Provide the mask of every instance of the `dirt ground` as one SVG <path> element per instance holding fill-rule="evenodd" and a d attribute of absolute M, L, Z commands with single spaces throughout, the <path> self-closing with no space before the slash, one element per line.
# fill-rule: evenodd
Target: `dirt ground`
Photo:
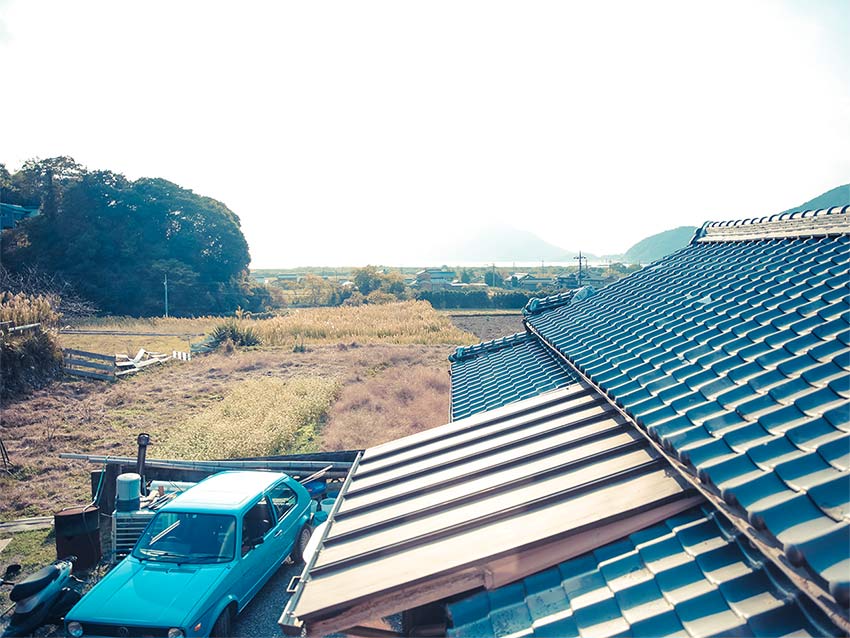
<path fill-rule="evenodd" d="M 0 520 L 51 514 L 62 508 L 90 501 L 89 471 L 96 467 L 81 461 L 59 460 L 60 451 L 135 457 L 137 433 L 150 433 L 154 446 L 148 451 L 149 458 L 157 458 L 156 441 L 164 441 L 171 431 L 193 415 L 222 399 L 231 385 L 254 377 L 275 377 L 285 379 L 305 375 L 338 378 L 345 392 L 346 386 L 363 387 L 367 393 L 371 385 L 363 380 L 378 384 L 383 374 L 390 378 L 425 368 L 448 380 L 450 346 L 343 345 L 314 347 L 297 354 L 286 349 L 215 353 L 186 362 L 173 361 L 112 383 L 64 378 L 24 399 L 2 406 L 2 436 L 16 470 L 10 475 L 0 472 Z M 418 427 L 431 427 L 445 422 L 448 411 L 449 382 L 425 386 L 440 407 Z M 395 420 L 407 413 L 411 420 L 420 418 L 415 404 L 399 405 L 393 413 Z M 385 433 L 397 424 L 387 422 L 385 427 L 375 424 L 375 431 Z"/>
<path fill-rule="evenodd" d="M 488 341 L 524 331 L 521 314 L 508 314 L 469 313 L 465 314 L 450 314 L 451 321 L 461 329 L 472 333 L 482 341 Z"/>
<path fill-rule="evenodd" d="M 321 449 L 361 448 L 447 422 L 449 412 L 450 388 L 448 355 L 454 350 L 453 346 L 346 345 L 310 347 L 305 353 L 282 348 L 205 355 L 188 362 L 172 362 L 111 383 L 65 378 L 25 398 L 5 404 L 0 412 L 0 432 L 16 470 L 9 474 L 0 472 L 0 520 L 47 515 L 66 507 L 90 502 L 89 472 L 96 467 L 84 462 L 59 460 L 60 451 L 134 457 L 136 434 L 147 431 L 154 441 L 148 457 L 157 458 L 156 442 L 161 442 L 190 417 L 220 401 L 235 383 L 258 377 L 292 378 L 298 376 L 317 376 L 338 379 L 343 391 L 330 413 Z M 521 316 L 500 314 L 465 314 L 452 316 L 453 323 L 484 341 L 522 331 Z"/>

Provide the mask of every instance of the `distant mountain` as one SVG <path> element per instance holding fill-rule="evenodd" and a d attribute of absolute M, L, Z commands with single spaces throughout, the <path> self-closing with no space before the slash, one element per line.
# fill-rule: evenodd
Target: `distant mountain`
<path fill-rule="evenodd" d="M 829 208 L 835 206 L 839 206 L 850 205 L 850 184 L 846 184 L 832 189 L 799 206 L 782 212 L 788 213 L 809 210 Z"/>
<path fill-rule="evenodd" d="M 520 262 L 537 261 L 564 261 L 573 258 L 577 253 L 568 251 L 545 241 L 533 233 L 508 226 L 491 226 L 479 229 L 472 233 L 465 233 L 454 239 L 445 240 L 430 248 L 431 260 L 441 260 L 445 263 L 460 262 L 499 262 L 514 261 Z"/>
<path fill-rule="evenodd" d="M 687 245 L 698 228 L 691 226 L 683 226 L 650 236 L 633 245 L 622 257 L 622 262 L 635 264 L 650 263 Z"/>

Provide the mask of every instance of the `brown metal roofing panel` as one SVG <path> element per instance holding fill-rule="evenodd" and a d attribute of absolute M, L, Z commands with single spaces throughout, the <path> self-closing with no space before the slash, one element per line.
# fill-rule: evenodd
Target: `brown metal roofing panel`
<path fill-rule="evenodd" d="M 548 410 L 540 412 L 536 411 L 521 418 L 512 418 L 473 432 L 463 432 L 459 435 L 447 434 L 439 441 L 369 463 L 362 463 L 355 476 L 361 488 L 374 482 L 374 476 L 399 468 L 408 472 L 440 465 L 446 462 L 478 454 L 483 450 L 491 449 L 524 438 L 544 435 L 557 427 L 574 423 L 612 410 L 611 406 L 596 399 L 589 400 L 583 397 L 582 401 L 568 401 L 564 409 L 557 411 Z"/>
<path fill-rule="evenodd" d="M 598 438 L 605 438 L 629 430 L 619 415 L 596 408 L 576 423 L 556 421 L 534 432 L 534 436 L 516 436 L 475 446 L 475 452 L 465 458 L 460 450 L 450 455 L 441 455 L 410 466 L 397 468 L 390 472 L 370 476 L 362 479 L 355 475 L 351 488 L 340 508 L 340 512 L 345 512 L 368 504 L 401 497 L 406 494 L 457 482 L 463 482 L 504 465 L 529 457 L 549 456 L 562 449 L 582 445 Z"/>
<path fill-rule="evenodd" d="M 440 426 L 370 448 L 363 453 L 362 463 L 370 462 L 386 455 L 393 455 L 405 450 L 418 447 L 424 444 L 439 440 L 448 435 L 456 434 L 464 429 L 482 426 L 512 416 L 521 416 L 534 411 L 551 408 L 560 411 L 565 400 L 578 400 L 593 393 L 587 385 L 582 386 L 575 385 L 543 394 Z"/>
<path fill-rule="evenodd" d="M 587 465 L 577 469 L 556 474 L 543 480 L 531 480 L 514 488 L 475 498 L 466 499 L 457 505 L 433 508 L 427 515 L 421 516 L 410 515 L 408 519 L 392 519 L 389 525 L 377 527 L 374 522 L 370 525 L 362 516 L 340 521 L 334 525 L 325 543 L 325 548 L 316 564 L 317 568 L 342 559 L 387 547 L 404 539 L 410 539 L 460 525 L 533 502 L 555 493 L 572 489 L 648 463 L 658 456 L 645 449 L 636 449 L 601 462 Z"/>
<path fill-rule="evenodd" d="M 645 447 L 643 439 L 637 432 L 617 428 L 611 436 L 591 441 L 581 445 L 557 449 L 548 455 L 532 456 L 520 458 L 513 463 L 498 463 L 476 476 L 471 474 L 463 481 L 451 483 L 432 482 L 433 488 L 408 490 L 405 494 L 390 494 L 380 491 L 359 499 L 345 500 L 342 504 L 348 508 L 337 513 L 330 538 L 387 520 L 398 521 L 404 518 L 417 517 L 435 508 L 444 508 L 457 503 L 479 499 L 487 493 L 498 494 L 508 491 L 520 480 L 534 481 L 548 473 L 558 470 L 559 476 L 571 472 L 578 472 L 590 465 L 604 466 L 599 455 L 603 453 L 622 454 Z M 408 485 L 395 486 L 397 490 Z"/>
<path fill-rule="evenodd" d="M 295 610 L 297 617 L 309 621 L 311 615 L 323 616 L 379 593 L 408 584 L 419 582 L 472 565 L 480 564 L 553 539 L 561 538 L 689 495 L 663 463 L 652 462 L 633 467 L 631 471 L 597 482 L 587 489 L 564 490 L 502 511 L 441 530 L 438 534 L 424 534 L 419 538 L 398 538 L 391 544 L 392 539 L 384 537 L 381 548 L 370 550 L 371 545 L 361 545 L 362 553 L 336 554 L 338 560 L 330 561 L 321 554 L 317 563 L 311 571 Z"/>

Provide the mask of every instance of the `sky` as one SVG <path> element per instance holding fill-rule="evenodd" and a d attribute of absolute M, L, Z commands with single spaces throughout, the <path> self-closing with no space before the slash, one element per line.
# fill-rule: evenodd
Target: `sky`
<path fill-rule="evenodd" d="M 850 179 L 850 4 L 847 0 L 518 2 L 456 0 L 419 2 L 253 2 L 0 0 L 0 161 L 15 171 L 28 158 L 70 155 L 90 169 L 109 169 L 132 177 L 162 177 L 224 202 L 240 217 L 255 268 L 331 265 L 427 265 L 429 252 L 447 238 L 474 236 L 475 229 L 497 223 L 529 231 L 562 248 L 604 254 L 620 253 L 647 235 L 678 226 L 764 215 L 790 208 Z"/>

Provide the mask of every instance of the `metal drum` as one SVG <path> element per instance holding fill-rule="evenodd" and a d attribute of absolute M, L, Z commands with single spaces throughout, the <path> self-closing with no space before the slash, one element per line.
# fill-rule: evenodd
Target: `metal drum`
<path fill-rule="evenodd" d="M 100 537 L 99 508 L 92 505 L 82 507 L 74 507 L 63 510 L 54 515 L 57 559 L 73 555 L 77 557 L 73 570 L 86 570 L 97 565 L 102 556 Z"/>

